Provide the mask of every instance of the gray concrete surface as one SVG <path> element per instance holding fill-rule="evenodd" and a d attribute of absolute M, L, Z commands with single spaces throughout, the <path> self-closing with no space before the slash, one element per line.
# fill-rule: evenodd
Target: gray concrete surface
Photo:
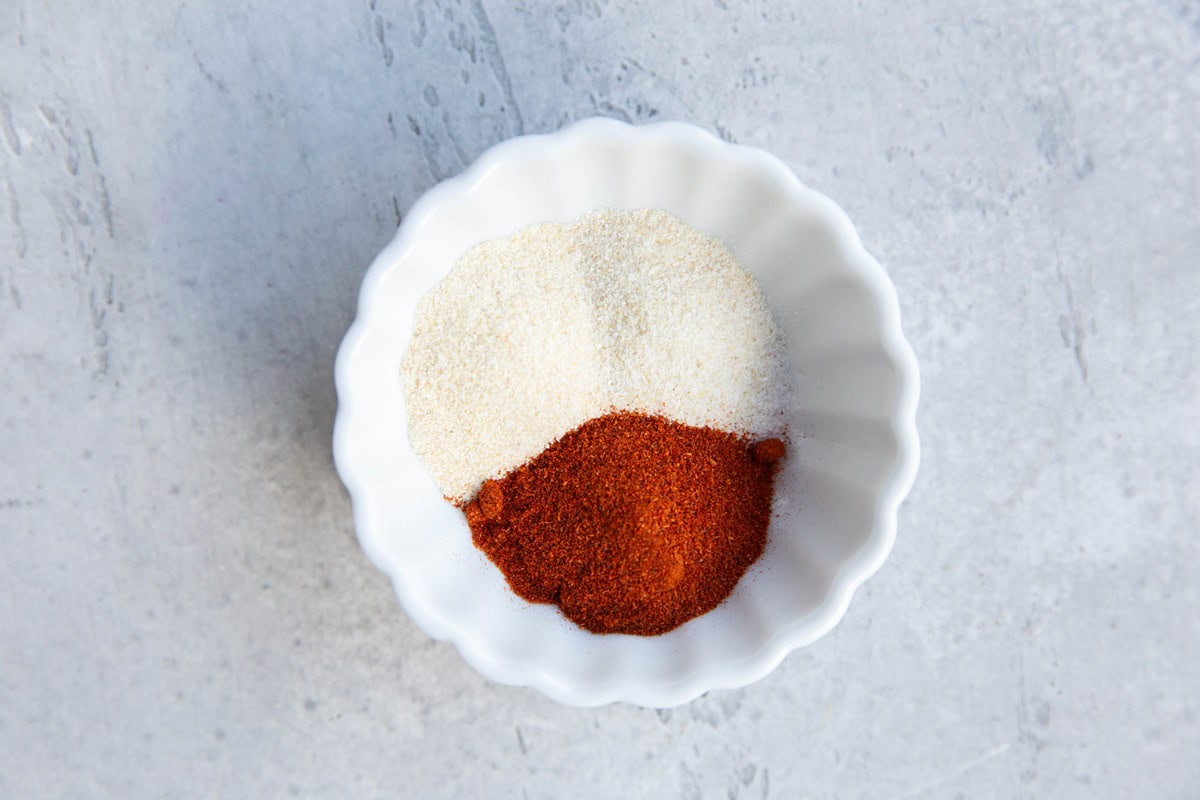
<path fill-rule="evenodd" d="M 478 2 L 103 2 L 8 0 L 0 19 L 0 797 L 300 797 L 1067 798 L 1200 796 L 1200 262 L 1200 7 L 1193 1 L 952 4 L 948 2 Z M 923 367 L 923 464 L 892 557 L 834 632 L 749 689 L 715 693 L 674 711 L 563 708 L 530 691 L 489 684 L 407 619 L 355 543 L 348 500 L 331 467 L 332 362 L 365 268 L 417 196 L 501 139 L 598 113 L 636 121 L 681 118 L 773 152 L 845 207 L 898 286 L 907 331 Z"/>

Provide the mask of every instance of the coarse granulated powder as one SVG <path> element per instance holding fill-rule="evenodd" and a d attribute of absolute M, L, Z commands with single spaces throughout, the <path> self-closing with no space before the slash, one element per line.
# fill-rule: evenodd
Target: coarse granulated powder
<path fill-rule="evenodd" d="M 660 210 L 594 212 L 569 223 L 543 223 L 469 249 L 442 282 L 421 301 L 402 368 L 411 442 L 447 497 L 460 503 L 476 495 L 485 480 L 505 476 L 587 421 L 616 410 L 660 416 L 674 422 L 761 438 L 783 435 L 786 394 L 781 340 L 760 288 L 718 241 Z"/>

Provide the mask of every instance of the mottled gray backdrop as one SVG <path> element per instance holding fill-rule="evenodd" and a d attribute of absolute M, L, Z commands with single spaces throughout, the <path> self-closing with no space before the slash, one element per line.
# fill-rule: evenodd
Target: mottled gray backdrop
<path fill-rule="evenodd" d="M 0 1 L 0 797 L 275 797 L 1092 798 L 1200 796 L 1200 107 L 1200 6 L 1193 0 L 1130 2 L 594 2 L 219 0 L 201 2 L 5 0 Z M 921 363 L 923 463 L 892 556 L 831 636 L 792 656 L 764 682 L 667 711 L 564 708 L 528 690 L 492 685 L 410 623 L 355 543 L 348 500 L 331 467 L 332 362 L 365 268 L 417 196 L 501 139 L 598 114 L 639 122 L 679 118 L 773 152 L 846 209 L 897 284 L 906 329 Z"/>

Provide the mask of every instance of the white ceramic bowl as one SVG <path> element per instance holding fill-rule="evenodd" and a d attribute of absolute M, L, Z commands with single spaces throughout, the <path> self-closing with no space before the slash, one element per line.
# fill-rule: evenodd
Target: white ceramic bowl
<path fill-rule="evenodd" d="M 617 701 L 660 707 L 683 703 L 711 689 L 744 686 L 766 675 L 792 650 L 823 636 L 843 617 L 855 588 L 880 567 L 894 540 L 897 507 L 912 485 L 919 457 L 914 419 L 919 381 L 915 357 L 902 335 L 895 291 L 880 265 L 864 251 L 849 220 L 829 199 L 807 188 L 776 158 L 756 149 L 728 144 L 694 126 L 672 122 L 639 127 L 593 118 L 550 135 L 518 137 L 493 147 L 463 174 L 436 186 L 419 200 L 363 280 L 357 318 L 342 343 L 335 370 L 339 404 L 334 436 L 336 466 L 352 497 L 357 534 L 366 553 L 392 580 L 405 610 L 431 636 L 453 642 L 467 661 L 492 680 L 533 687 L 562 702 L 585 706 Z M 566 621 L 553 606 L 528 604 L 509 591 L 500 572 L 473 545 L 462 513 L 448 503 L 410 446 L 400 372 L 419 297 L 436 285 L 466 249 L 481 241 L 507 235 L 533 222 L 570 220 L 591 209 L 660 207 L 720 239 L 758 280 L 784 333 L 795 384 L 789 425 L 794 446 L 779 476 L 767 550 L 721 607 L 660 637 L 591 634 Z"/>

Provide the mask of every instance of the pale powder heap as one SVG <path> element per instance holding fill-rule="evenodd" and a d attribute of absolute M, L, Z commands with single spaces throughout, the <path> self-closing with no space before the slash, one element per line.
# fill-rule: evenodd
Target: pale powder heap
<path fill-rule="evenodd" d="M 759 286 L 718 241 L 661 210 L 592 212 L 569 224 L 536 224 L 506 239 L 484 242 L 465 253 L 448 276 L 418 304 L 413 336 L 402 365 L 411 442 L 447 496 L 456 501 L 474 496 L 483 480 L 510 472 L 585 421 L 615 410 L 660 414 L 678 422 L 763 437 L 783 435 L 785 394 L 782 342 Z"/>

